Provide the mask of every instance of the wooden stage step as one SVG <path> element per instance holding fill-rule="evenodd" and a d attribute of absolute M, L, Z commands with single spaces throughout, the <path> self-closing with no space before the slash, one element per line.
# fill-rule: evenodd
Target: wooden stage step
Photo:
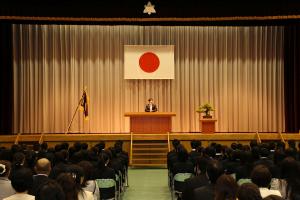
<path fill-rule="evenodd" d="M 145 140 L 134 141 L 132 147 L 132 153 L 131 166 L 150 167 L 166 167 L 167 160 L 168 146 L 168 142 L 163 140 L 151 140 L 153 141 Z"/>

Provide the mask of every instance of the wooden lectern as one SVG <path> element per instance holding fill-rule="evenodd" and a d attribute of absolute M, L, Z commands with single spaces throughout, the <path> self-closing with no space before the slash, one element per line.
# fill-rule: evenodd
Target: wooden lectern
<path fill-rule="evenodd" d="M 176 114 L 172 112 L 129 112 L 125 113 L 125 117 L 130 117 L 130 132 L 137 133 L 162 133 L 171 132 L 172 126 L 172 116 L 175 116 Z"/>
<path fill-rule="evenodd" d="M 202 118 L 204 119 L 200 119 L 202 131 L 202 133 L 214 133 L 215 131 L 215 124 L 217 120 L 216 119 L 206 118 Z"/>

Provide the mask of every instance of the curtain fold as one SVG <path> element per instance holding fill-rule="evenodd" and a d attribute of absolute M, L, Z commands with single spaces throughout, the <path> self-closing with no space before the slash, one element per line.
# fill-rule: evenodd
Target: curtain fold
<path fill-rule="evenodd" d="M 200 131 L 199 122 L 200 116 L 195 111 L 199 105 L 209 101 L 217 109 L 213 114 L 217 121 L 217 132 L 246 132 L 250 131 L 275 132 L 285 130 L 283 72 L 283 46 L 284 28 L 279 26 L 255 27 L 182 26 L 145 26 L 123 25 L 114 26 L 88 25 L 13 25 L 14 54 L 14 132 L 38 133 L 43 132 L 59 133 L 65 131 L 75 109 L 84 87 L 86 87 L 90 98 L 90 121 L 84 121 L 81 113 L 77 114 L 71 129 L 72 132 L 85 132 L 89 133 L 106 132 L 129 132 L 129 120 L 124 117 L 124 112 L 142 112 L 148 98 L 152 97 L 158 105 L 160 111 L 165 112 L 171 111 L 177 113 L 172 122 L 174 132 L 191 132 Z M 124 80 L 123 75 L 124 45 L 175 45 L 175 80 Z"/>

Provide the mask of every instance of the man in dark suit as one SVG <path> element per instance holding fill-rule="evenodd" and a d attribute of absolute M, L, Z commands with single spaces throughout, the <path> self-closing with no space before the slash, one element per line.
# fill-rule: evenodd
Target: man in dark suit
<path fill-rule="evenodd" d="M 224 172 L 223 168 L 220 162 L 216 160 L 212 160 L 208 162 L 207 169 L 207 175 L 210 182 L 208 185 L 204 186 L 194 189 L 194 200 L 202 199 L 209 200 L 214 200 L 215 196 L 215 192 L 214 194 L 215 188 L 215 184 L 217 180 Z"/>
<path fill-rule="evenodd" d="M 209 184 L 209 181 L 206 175 L 206 171 L 208 159 L 207 159 L 204 157 L 198 157 L 194 160 L 196 160 L 195 165 L 196 163 L 196 176 L 190 178 L 185 180 L 185 188 L 182 194 L 182 199 L 185 200 L 190 200 L 194 199 L 193 194 L 194 189 L 204 186 Z"/>
<path fill-rule="evenodd" d="M 29 194 L 36 196 L 37 193 L 41 186 L 42 186 L 49 181 L 48 175 L 49 176 L 51 169 L 51 164 L 49 160 L 45 158 L 42 158 L 38 160 L 34 168 L 36 172 L 36 175 L 33 176 L 33 184 L 32 188 L 29 192 Z"/>
<path fill-rule="evenodd" d="M 148 101 L 148 103 L 145 108 L 145 112 L 157 112 L 158 111 L 157 106 L 153 103 L 153 99 L 151 98 L 149 98 Z"/>

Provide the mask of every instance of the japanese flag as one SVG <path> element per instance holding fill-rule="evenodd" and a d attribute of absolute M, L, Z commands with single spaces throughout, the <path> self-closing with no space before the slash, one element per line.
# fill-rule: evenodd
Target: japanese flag
<path fill-rule="evenodd" d="M 124 78 L 127 79 L 174 79 L 174 45 L 124 45 Z"/>

